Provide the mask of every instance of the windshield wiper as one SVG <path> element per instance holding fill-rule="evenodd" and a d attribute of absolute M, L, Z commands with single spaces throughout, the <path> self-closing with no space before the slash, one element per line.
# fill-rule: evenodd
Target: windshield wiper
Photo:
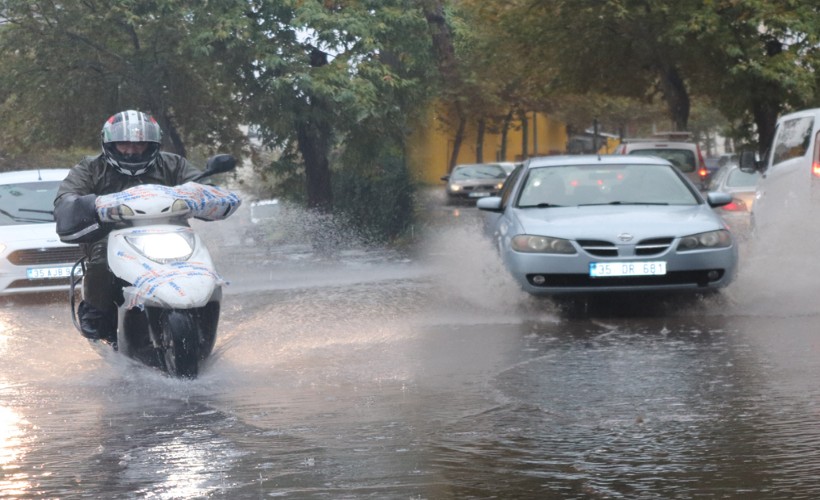
<path fill-rule="evenodd" d="M 538 203 L 540 204 L 530 205 L 521 205 L 517 208 L 542 208 L 559 207 L 563 207 L 564 205 L 553 204 L 549 203 Z"/>
<path fill-rule="evenodd" d="M 635 202 L 612 201 L 607 204 L 612 205 L 665 205 L 669 205 L 669 203 L 665 202 L 639 202 L 641 201 Z"/>
<path fill-rule="evenodd" d="M 53 211 L 40 210 L 34 209 L 19 209 L 20 212 L 29 212 L 47 214 L 52 216 L 50 219 L 45 219 L 25 217 L 16 216 L 0 208 L 0 214 L 4 215 L 11 219 L 15 222 L 26 223 L 42 223 L 53 222 L 53 215 Z"/>
<path fill-rule="evenodd" d="M 631 202 L 614 201 L 610 202 L 594 203 L 580 204 L 576 206 L 594 206 L 617 205 L 653 205 L 664 206 L 669 205 L 669 203 L 663 202 Z"/>

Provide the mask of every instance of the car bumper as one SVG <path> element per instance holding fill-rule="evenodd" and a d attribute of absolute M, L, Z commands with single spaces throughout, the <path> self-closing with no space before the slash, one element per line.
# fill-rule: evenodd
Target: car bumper
<path fill-rule="evenodd" d="M 737 246 L 729 248 L 678 253 L 648 257 L 598 258 L 588 255 L 555 255 L 524 253 L 508 251 L 504 259 L 508 269 L 524 290 L 533 295 L 546 295 L 657 291 L 677 292 L 682 291 L 698 292 L 726 287 L 735 279 L 737 264 Z M 591 262 L 646 262 L 664 261 L 666 265 L 666 275 L 647 276 L 591 277 L 589 271 Z"/>

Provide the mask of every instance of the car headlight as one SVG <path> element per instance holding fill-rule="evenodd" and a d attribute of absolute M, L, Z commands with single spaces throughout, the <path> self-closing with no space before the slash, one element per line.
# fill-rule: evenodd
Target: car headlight
<path fill-rule="evenodd" d="M 725 230 L 716 230 L 683 237 L 678 245 L 678 251 L 686 251 L 707 249 L 716 248 L 723 248 L 731 246 L 732 242 L 731 236 L 729 232 Z"/>
<path fill-rule="evenodd" d="M 511 239 L 511 246 L 515 251 L 529 253 L 575 254 L 576 250 L 569 240 L 544 236 L 526 235 L 517 235 Z"/>
<path fill-rule="evenodd" d="M 148 233 L 132 234 L 125 236 L 125 240 L 137 251 L 144 256 L 149 259 L 159 263 L 165 263 L 185 261 L 191 256 L 194 250 L 194 237 L 192 233 L 185 231 L 180 231 L 176 232 Z"/>
<path fill-rule="evenodd" d="M 452 192 L 456 192 L 461 191 L 462 187 L 459 185 L 452 185 L 451 184 L 450 189 Z"/>

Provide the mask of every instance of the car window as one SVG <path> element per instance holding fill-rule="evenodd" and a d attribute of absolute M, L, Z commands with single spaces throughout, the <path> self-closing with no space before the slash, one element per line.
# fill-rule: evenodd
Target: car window
<path fill-rule="evenodd" d="M 501 207 L 502 209 L 507 206 L 514 186 L 520 176 L 523 169 L 523 165 L 518 165 L 513 171 L 507 178 L 504 183 L 502 189 L 499 194 L 501 198 Z"/>
<path fill-rule="evenodd" d="M 500 166 L 493 164 L 479 164 L 481 165 L 458 166 L 454 169 L 450 179 L 455 180 L 486 179 L 502 179 L 507 177 L 507 172 Z"/>
<path fill-rule="evenodd" d="M 683 172 L 694 172 L 696 169 L 696 157 L 693 150 L 683 149 L 670 149 L 649 148 L 645 149 L 637 149 L 630 151 L 629 155 L 644 155 L 660 157 L 670 162 Z"/>
<path fill-rule="evenodd" d="M 772 150 L 772 166 L 790 159 L 803 156 L 807 153 L 814 122 L 814 117 L 802 117 L 783 121 L 778 128 Z"/>
<path fill-rule="evenodd" d="M 578 206 L 604 204 L 650 204 L 695 205 L 700 202 L 680 176 L 668 165 L 639 165 L 594 165 L 542 167 L 531 169 L 522 186 L 518 202 L 518 207 Z"/>
<path fill-rule="evenodd" d="M 53 204 L 60 181 L 40 181 L 40 182 L 9 184 L 0 185 L 0 225 L 7 225 L 41 223 L 49 223 L 54 221 L 53 214 Z"/>
<path fill-rule="evenodd" d="M 728 187 L 736 188 L 747 187 L 755 187 L 760 176 L 760 172 L 744 172 L 737 168 L 733 168 L 730 172 L 726 180 L 725 185 Z"/>
<path fill-rule="evenodd" d="M 727 174 L 729 167 L 725 166 L 721 166 L 715 173 L 710 181 L 708 189 L 712 191 L 720 189 L 723 181 Z"/>

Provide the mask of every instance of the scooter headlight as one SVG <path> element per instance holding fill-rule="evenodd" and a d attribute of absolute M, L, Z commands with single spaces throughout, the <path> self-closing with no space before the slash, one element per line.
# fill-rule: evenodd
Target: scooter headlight
<path fill-rule="evenodd" d="M 194 237 L 191 232 L 174 232 L 152 233 L 133 234 L 125 236 L 125 240 L 137 251 L 144 256 L 149 259 L 159 263 L 167 263 L 185 261 L 193 254 L 194 248 Z"/>

